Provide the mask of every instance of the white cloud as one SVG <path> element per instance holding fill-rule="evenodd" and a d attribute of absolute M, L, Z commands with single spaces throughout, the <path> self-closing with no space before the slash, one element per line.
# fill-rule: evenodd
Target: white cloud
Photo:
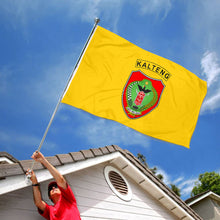
<path fill-rule="evenodd" d="M 186 21 L 188 26 L 187 30 L 189 31 L 190 36 L 190 40 L 193 40 L 195 44 L 197 44 L 202 48 L 218 48 L 219 50 L 219 39 L 220 33 L 219 28 L 218 28 L 220 24 L 219 15 L 220 1 L 218 0 L 212 0 L 212 4 L 211 5 L 209 1 L 205 1 L 196 0 L 192 1 L 186 1 L 185 3 L 187 6 L 187 14 L 185 18 L 185 22 Z"/>
<path fill-rule="evenodd" d="M 193 188 L 194 188 L 195 184 L 195 182 L 199 181 L 198 180 L 198 176 L 200 175 L 197 175 L 197 177 L 193 177 L 188 179 L 184 178 L 181 180 L 184 180 L 177 185 L 181 190 L 181 196 L 185 198 L 189 198 Z M 220 173 L 220 170 L 218 170 L 214 172 L 219 173 Z"/>
<path fill-rule="evenodd" d="M 8 21 L 11 21 L 11 23 L 15 28 L 16 26 L 15 24 L 19 21 L 22 25 L 26 25 L 25 24 L 28 19 L 27 18 L 27 11 L 29 11 L 30 15 L 32 14 L 32 10 L 35 6 L 35 4 L 32 5 L 32 3 L 24 0 L 15 1 L 10 0 L 2 2 L 2 3 L 0 7 L 1 10 L 4 14 L 6 18 L 7 16 Z"/>
<path fill-rule="evenodd" d="M 220 106 L 220 80 L 219 82 L 220 76 L 220 65 L 218 57 L 216 53 L 217 52 L 212 52 L 206 51 L 208 52 L 205 52 L 201 60 L 201 67 L 203 71 L 203 75 L 205 76 L 207 80 L 208 90 L 207 95 L 203 104 L 201 111 L 203 113 L 207 111 L 213 111 L 219 108 Z"/>
<path fill-rule="evenodd" d="M 194 178 L 185 180 L 183 178 L 183 181 L 178 184 L 178 187 L 181 189 L 181 193 L 182 197 L 190 197 L 190 194 L 194 186 L 195 181 L 199 179 L 197 178 Z"/>
<path fill-rule="evenodd" d="M 91 144 L 97 146 L 102 146 L 114 144 L 121 145 L 140 145 L 144 147 L 148 147 L 149 145 L 149 141 L 147 137 L 137 132 L 136 132 L 129 128 L 119 124 L 115 124 L 114 122 L 103 119 L 95 119 L 97 120 L 92 120 L 88 121 L 84 127 L 84 124 L 81 128 L 81 133 L 80 131 L 81 135 L 84 129 L 87 131 L 86 139 L 87 138 L 89 143 L 93 143 Z"/>
<path fill-rule="evenodd" d="M 220 108 L 220 89 L 215 93 L 217 94 L 214 94 L 209 97 L 207 97 L 207 100 L 206 98 L 202 106 L 201 112 L 202 114 L 207 111 L 212 111 L 213 113 L 216 109 Z"/>
<path fill-rule="evenodd" d="M 179 177 L 177 179 L 173 181 L 173 184 L 177 184 L 181 182 L 184 178 L 183 176 Z"/>
<path fill-rule="evenodd" d="M 164 178 L 163 181 L 166 185 L 170 186 L 170 184 L 174 184 L 179 188 L 181 193 L 181 197 L 182 199 L 186 199 L 190 198 L 193 187 L 194 188 L 196 180 L 197 182 L 199 174 L 195 176 L 188 178 L 187 178 L 184 176 L 180 176 L 176 178 L 174 178 L 174 176 L 169 175 L 166 171 L 161 168 L 157 166 L 156 165 L 157 169 L 157 174 L 162 174 Z M 216 173 L 220 173 L 220 170 L 217 170 Z"/>
<path fill-rule="evenodd" d="M 174 184 L 179 188 L 181 193 L 181 197 L 184 199 L 189 198 L 192 190 L 194 186 L 195 181 L 199 179 L 194 177 L 190 179 L 186 179 L 186 177 L 182 176 L 175 178 L 167 173 L 166 171 L 161 168 L 157 166 L 156 165 L 157 169 L 157 174 L 162 174 L 164 178 L 163 181 L 166 185 L 170 186 L 170 184 Z"/>
<path fill-rule="evenodd" d="M 117 21 L 118 16 L 120 16 L 120 11 L 124 1 L 122 0 L 110 0 L 112 1 L 106 0 L 99 0 L 91 1 L 83 0 L 85 1 L 81 1 L 82 5 L 82 9 L 81 18 L 82 20 L 90 22 L 93 21 L 94 18 L 99 17 L 104 20 L 112 21 L 114 23 L 115 18 Z M 75 10 L 75 8 L 72 9 Z"/>
<path fill-rule="evenodd" d="M 211 5 L 208 1 L 202 1 L 197 0 L 193 1 L 185 1 L 187 11 L 184 22 L 188 36 L 188 45 L 190 45 L 190 52 L 188 58 L 191 62 L 201 58 L 201 68 L 204 76 L 206 77 L 208 86 L 208 91 L 201 110 L 202 114 L 209 112 L 213 112 L 219 108 L 220 108 L 220 96 L 218 95 L 220 91 L 220 84 L 219 80 L 220 76 L 220 61 L 219 63 L 220 47 L 219 40 L 220 36 L 220 32 L 219 28 L 220 22 L 219 16 L 220 0 L 213 0 Z M 202 54 L 201 56 L 201 51 L 206 51 Z"/>
<path fill-rule="evenodd" d="M 218 79 L 220 76 L 220 71 L 219 60 L 216 53 L 215 52 L 211 52 L 207 51 L 203 56 L 202 60 L 201 61 L 201 67 L 203 71 L 203 73 L 206 77 L 207 79 L 207 83 L 208 87 L 213 86 L 211 85 L 218 81 Z"/>
<path fill-rule="evenodd" d="M 114 24 L 114 20 L 117 19 L 120 14 L 121 5 L 123 4 L 124 0 L 85 0 L 75 1 L 63 0 L 62 3 L 58 0 L 50 1 L 45 1 L 41 0 L 33 2 L 26 0 L 8 0 L 1 3 L 0 10 L 3 11 L 5 16 L 10 20 L 11 24 L 15 27 L 20 24 L 24 26 L 28 25 L 30 22 L 38 20 L 43 18 L 54 13 L 62 13 L 63 17 L 69 20 L 75 21 L 80 19 L 80 20 L 88 22 L 93 22 L 94 18 L 101 16 L 103 20 L 111 20 Z"/>
<path fill-rule="evenodd" d="M 170 175 L 165 171 L 161 168 L 157 166 L 156 165 L 157 169 L 157 173 L 155 174 L 161 174 L 163 177 L 163 181 L 166 185 L 170 185 L 168 184 L 172 183 Z"/>
<path fill-rule="evenodd" d="M 117 23 L 120 17 L 122 8 L 129 4 L 138 11 L 141 15 L 152 14 L 157 16 L 163 13 L 162 17 L 165 18 L 171 8 L 171 0 L 150 0 L 148 1 L 142 0 L 135 2 L 132 0 L 129 1 L 125 0 L 85 0 L 75 1 L 63 0 L 62 3 L 58 0 L 48 1 L 39 0 L 34 2 L 26 0 L 8 0 L 1 3 L 0 9 L 15 28 L 19 25 L 26 26 L 32 22 L 37 20 L 42 19 L 49 14 L 51 15 L 54 13 L 62 13 L 63 18 L 73 21 L 81 19 L 80 20 L 88 22 L 93 22 L 94 18 L 99 17 L 105 22 L 109 22 L 116 31 L 117 27 Z"/>
<path fill-rule="evenodd" d="M 128 146 L 137 145 L 141 146 L 145 148 L 150 146 L 150 139 L 146 136 L 129 128 L 118 123 L 110 120 L 99 118 L 86 113 L 80 110 L 71 110 L 71 114 L 73 111 L 74 117 L 70 115 L 68 119 L 65 110 L 65 117 L 63 117 L 62 110 L 59 114 L 59 119 L 63 121 L 63 123 L 67 122 L 69 124 L 73 124 L 71 123 L 77 124 L 77 129 L 73 126 L 69 126 L 69 132 L 72 132 L 79 137 L 83 138 L 85 143 L 86 142 L 93 146 L 103 146 L 115 144 L 121 146 Z M 77 122 L 77 119 L 80 119 L 80 123 Z M 66 108 L 63 105 L 62 108 Z"/>
<path fill-rule="evenodd" d="M 157 16 L 162 13 L 163 13 L 163 16 L 161 17 L 165 18 L 170 10 L 172 6 L 171 1 L 172 0 L 147 0 L 149 1 L 144 0 L 140 0 L 135 3 L 138 5 L 139 5 L 140 12 L 143 14 L 156 14 Z"/>
<path fill-rule="evenodd" d="M 40 138 L 33 135 L 26 134 L 20 133 L 13 131 L 4 132 L 6 131 L 0 131 L 0 141 L 2 145 L 4 144 L 6 148 L 11 148 L 16 147 L 16 148 L 20 146 L 25 147 L 31 147 L 31 148 L 35 147 L 35 149 L 37 149 L 40 143 Z M 52 149 L 56 147 L 56 144 L 55 144 L 51 142 L 45 142 L 44 147 L 48 149 Z"/>
<path fill-rule="evenodd" d="M 68 54 L 67 56 L 63 56 L 63 60 L 62 58 L 59 63 L 54 63 L 54 65 L 47 67 L 45 67 L 45 69 L 42 75 L 40 75 L 44 78 L 39 78 L 37 82 L 32 82 L 32 84 L 27 85 L 27 92 L 31 87 L 32 89 L 32 94 L 30 95 L 35 95 L 39 98 L 43 99 L 46 103 L 50 102 L 54 102 L 56 100 L 58 101 L 59 96 L 61 96 L 64 88 L 67 83 L 68 79 L 71 74 L 72 68 L 73 67 L 72 58 L 74 56 Z"/>

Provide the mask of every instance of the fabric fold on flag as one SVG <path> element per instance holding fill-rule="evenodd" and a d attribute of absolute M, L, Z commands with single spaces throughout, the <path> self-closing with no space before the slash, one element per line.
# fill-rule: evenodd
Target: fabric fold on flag
<path fill-rule="evenodd" d="M 69 84 L 64 94 L 61 102 L 83 110 L 100 117 L 116 121 L 146 135 L 189 148 L 191 138 L 195 129 L 202 103 L 207 91 L 207 83 L 183 67 L 169 60 L 149 52 L 133 44 L 121 37 L 99 26 L 98 25 L 85 51 L 72 79 Z"/>

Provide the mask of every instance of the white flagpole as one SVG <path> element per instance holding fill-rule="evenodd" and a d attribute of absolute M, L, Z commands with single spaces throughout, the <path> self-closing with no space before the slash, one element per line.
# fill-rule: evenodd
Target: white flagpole
<path fill-rule="evenodd" d="M 71 81 L 74 76 L 78 66 L 82 58 L 83 54 L 84 54 L 90 40 L 93 35 L 96 28 L 100 20 L 101 19 L 97 18 L 96 17 L 94 25 L 86 42 L 82 50 L 78 59 L 72 72 L 70 77 L 69 78 L 68 82 L 60 98 L 59 99 L 57 104 L 52 115 L 45 131 L 38 148 L 37 151 L 38 152 L 40 151 L 45 139 L 49 129 L 51 125 L 57 111 L 63 97 L 65 93 L 68 88 Z M 31 176 L 30 177 L 31 170 L 33 170 L 34 165 L 35 161 L 33 161 L 32 164 L 31 169 L 30 167 L 29 175 L 27 175 L 28 180 Z"/>

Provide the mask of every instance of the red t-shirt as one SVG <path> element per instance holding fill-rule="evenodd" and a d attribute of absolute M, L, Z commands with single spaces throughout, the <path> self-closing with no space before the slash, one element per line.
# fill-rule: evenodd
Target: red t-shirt
<path fill-rule="evenodd" d="M 79 210 L 78 210 L 75 197 L 69 185 L 67 185 L 67 189 L 65 190 L 62 188 L 58 186 L 61 192 L 61 196 L 58 202 L 54 205 L 53 206 L 51 205 L 46 204 L 46 207 L 44 212 L 41 212 L 39 209 L 39 212 L 42 216 L 48 220 L 81 220 Z"/>

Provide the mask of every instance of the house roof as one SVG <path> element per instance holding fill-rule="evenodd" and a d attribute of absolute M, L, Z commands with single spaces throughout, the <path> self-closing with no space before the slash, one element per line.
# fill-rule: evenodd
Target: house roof
<path fill-rule="evenodd" d="M 0 152 L 0 164 L 4 164 L 17 163 L 18 161 L 18 160 L 8 153 L 6 152 Z"/>
<path fill-rule="evenodd" d="M 145 166 L 130 152 L 122 149 L 116 145 L 111 145 L 105 147 L 89 149 L 90 150 L 82 150 L 78 152 L 71 152 L 67 154 L 60 154 L 50 157 L 46 157 L 48 161 L 60 171 L 64 175 L 69 172 L 73 172 L 84 168 L 93 165 L 103 162 L 109 161 L 121 169 L 129 176 L 135 180 L 140 186 L 146 190 L 155 198 L 166 207 L 175 215 L 181 219 L 201 219 L 201 217 L 196 213 L 168 187 L 159 179 Z M 12 179 L 16 176 L 24 176 L 25 172 L 32 164 L 34 160 L 23 160 L 14 162 L 13 164 L 0 164 L 0 187 L 2 190 L 1 194 L 9 192 L 15 190 L 11 183 L 16 180 Z M 17 189 L 27 186 L 22 178 L 18 178 L 16 185 Z M 35 163 L 34 170 L 41 172 L 45 171 L 45 168 L 39 163 Z M 44 175 L 39 181 L 45 181 L 48 175 Z M 72 164 L 71 169 L 69 165 L 69 164 Z M 7 182 L 7 180 L 12 182 Z"/>
<path fill-rule="evenodd" d="M 220 202 L 220 196 L 209 190 L 207 191 L 206 191 L 196 195 L 196 196 L 190 198 L 185 201 L 189 206 L 190 206 L 199 202 L 204 199 L 208 198 L 208 197 Z"/>

